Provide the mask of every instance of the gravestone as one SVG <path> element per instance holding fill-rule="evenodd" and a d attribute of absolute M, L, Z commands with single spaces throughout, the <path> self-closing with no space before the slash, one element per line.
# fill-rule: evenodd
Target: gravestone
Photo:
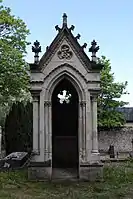
<path fill-rule="evenodd" d="M 10 168 L 14 169 L 15 168 L 19 168 L 23 166 L 28 159 L 29 158 L 29 154 L 26 152 L 14 152 L 10 154 L 4 158 L 0 160 L 0 168 L 3 169 Z"/>
<path fill-rule="evenodd" d="M 110 145 L 109 149 L 108 153 L 109 151 L 110 158 L 115 158 L 115 154 L 114 147 L 113 145 Z"/>

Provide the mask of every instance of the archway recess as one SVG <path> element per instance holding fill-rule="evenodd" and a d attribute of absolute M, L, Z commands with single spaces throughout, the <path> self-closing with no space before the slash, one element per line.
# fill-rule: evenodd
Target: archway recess
<path fill-rule="evenodd" d="M 69 80 L 65 78 L 63 78 L 56 86 L 54 89 L 52 96 L 52 167 L 55 168 L 77 168 L 77 170 L 79 165 L 78 145 L 78 115 L 79 99 L 78 94 L 75 88 Z"/>

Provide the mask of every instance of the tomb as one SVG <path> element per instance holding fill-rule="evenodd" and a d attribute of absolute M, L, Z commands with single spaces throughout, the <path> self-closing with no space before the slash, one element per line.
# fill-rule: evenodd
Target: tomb
<path fill-rule="evenodd" d="M 47 180 L 60 179 L 75 179 L 91 181 L 100 179 L 102 176 L 102 165 L 100 161 L 100 156 L 98 148 L 97 125 L 97 98 L 100 91 L 100 72 L 103 66 L 97 62 L 96 52 L 100 49 L 94 39 L 89 50 L 92 54 L 91 61 L 85 52 L 86 42 L 82 47 L 78 41 L 81 35 L 74 36 L 72 32 L 74 30 L 74 26 L 68 27 L 67 22 L 67 15 L 64 13 L 62 27 L 56 26 L 55 27 L 57 31 L 57 35 L 50 45 L 46 49 L 46 51 L 39 61 L 39 52 L 41 52 L 41 46 L 37 40 L 31 50 L 35 53 L 34 62 L 30 64 L 30 80 L 31 86 L 30 90 L 33 100 L 33 155 L 28 170 L 29 179 Z"/>

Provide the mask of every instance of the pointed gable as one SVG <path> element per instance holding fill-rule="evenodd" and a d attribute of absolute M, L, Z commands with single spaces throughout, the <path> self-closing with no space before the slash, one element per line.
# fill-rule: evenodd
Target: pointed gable
<path fill-rule="evenodd" d="M 87 71 L 97 70 L 100 71 L 102 67 L 102 65 L 98 64 L 95 63 L 97 62 L 90 61 L 89 57 L 87 55 L 84 50 L 85 47 L 86 49 L 87 44 L 85 43 L 82 47 L 79 43 L 78 40 L 80 37 L 79 33 L 76 37 L 72 34 L 73 29 L 74 31 L 74 27 L 73 25 L 69 28 L 68 29 L 67 22 L 67 16 L 65 13 L 63 16 L 63 23 L 62 28 L 59 28 L 58 25 L 56 26 L 55 27 L 58 32 L 57 36 L 55 38 L 50 45 L 46 49 L 46 51 L 38 63 L 30 64 L 30 69 L 33 70 L 37 70 L 42 71 L 48 64 L 56 53 L 57 51 L 59 52 L 57 54 L 60 59 L 62 57 L 59 57 L 59 53 L 63 53 L 63 49 L 64 51 L 71 47 L 71 51 L 69 53 L 77 54 L 76 55 L 77 57 L 84 67 L 85 67 L 87 73 Z M 94 45 L 90 48 L 93 56 L 93 52 L 94 54 L 98 51 L 99 47 L 95 47 L 96 41 Z M 63 47 L 67 49 L 64 50 Z M 62 48 L 62 49 L 59 50 L 59 48 Z M 67 45 L 63 44 L 63 43 L 67 43 L 65 44 Z M 67 44 L 68 42 L 69 44 L 68 46 Z M 73 48 L 73 53 L 72 51 Z M 61 46 L 62 44 L 62 47 Z"/>
<path fill-rule="evenodd" d="M 67 26 L 64 26 L 62 29 L 58 29 L 58 31 L 59 31 L 57 35 L 51 44 L 47 49 L 45 53 L 42 57 L 39 64 L 40 66 L 41 67 L 42 67 L 44 63 L 48 62 L 48 60 L 50 60 L 52 55 L 55 54 L 55 51 L 63 40 L 65 38 L 70 42 L 73 48 L 76 52 L 77 53 L 79 58 L 84 64 L 88 69 L 91 69 L 91 64 L 90 60 L 84 51 L 83 47 L 81 47 L 77 40 L 76 36 L 75 38 L 74 36 L 71 31 L 72 31 L 70 27 L 69 29 Z"/>

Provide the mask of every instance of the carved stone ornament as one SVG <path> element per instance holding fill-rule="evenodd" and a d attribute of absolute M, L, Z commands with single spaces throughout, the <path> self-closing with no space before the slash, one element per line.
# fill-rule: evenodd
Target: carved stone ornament
<path fill-rule="evenodd" d="M 86 106 L 86 102 L 85 101 L 81 101 L 80 104 L 81 107 L 85 107 Z"/>
<path fill-rule="evenodd" d="M 44 106 L 49 106 L 49 107 L 53 104 L 49 101 L 44 101 Z"/>
<path fill-rule="evenodd" d="M 68 59 L 68 60 L 72 58 L 73 53 L 70 51 L 70 47 L 67 45 L 62 45 L 61 48 L 60 52 L 59 50 L 57 54 L 59 58 L 60 59 Z"/>

